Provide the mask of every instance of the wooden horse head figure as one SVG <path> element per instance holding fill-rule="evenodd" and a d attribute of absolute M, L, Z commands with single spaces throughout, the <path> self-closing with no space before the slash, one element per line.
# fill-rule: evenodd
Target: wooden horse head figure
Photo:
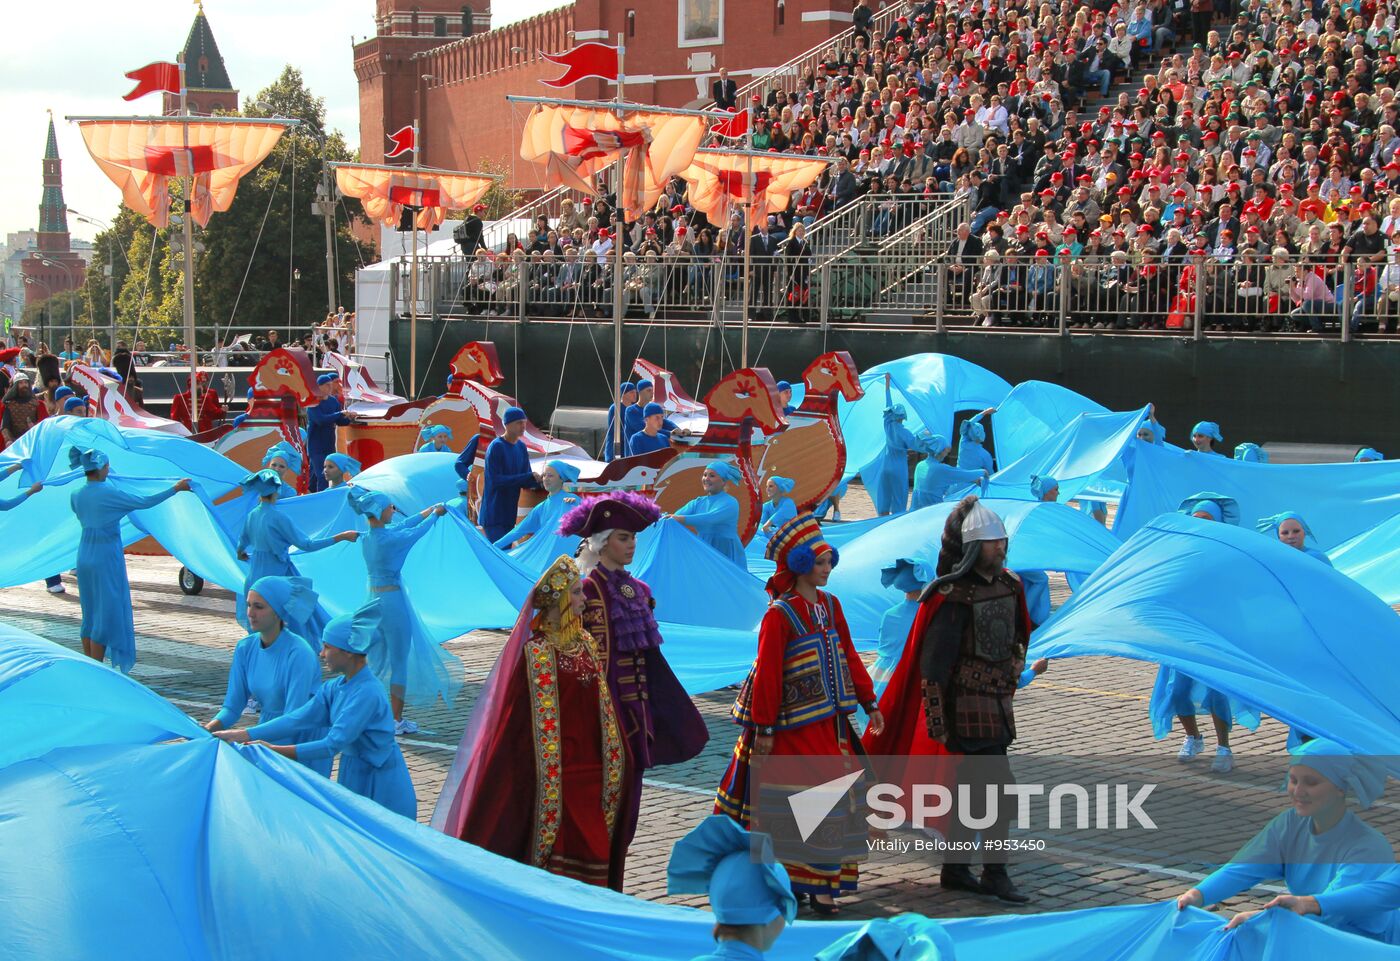
<path fill-rule="evenodd" d="M 344 399 L 347 405 L 360 404 L 384 404 L 391 405 L 404 403 L 407 399 L 380 389 L 370 374 L 360 363 L 345 355 L 334 352 L 326 352 L 325 357 L 328 365 L 339 374 L 344 388 Z"/>
<path fill-rule="evenodd" d="M 451 375 L 448 384 L 448 393 L 460 393 L 458 386 L 462 381 L 470 380 L 487 387 L 495 387 L 505 380 L 500 364 L 497 351 L 493 343 L 488 341 L 471 341 L 463 345 L 450 362 Z"/>
<path fill-rule="evenodd" d="M 794 480 L 794 487 L 790 494 L 799 510 L 809 510 L 819 503 L 839 484 L 846 465 L 846 446 L 837 414 L 837 394 L 849 400 L 859 399 L 864 392 L 859 382 L 859 373 L 851 356 L 846 351 L 834 351 L 819 356 L 804 371 L 805 394 L 802 405 L 791 417 L 791 425 L 786 431 L 767 438 L 762 450 L 758 476 L 758 490 L 763 490 L 769 477 L 780 476 Z"/>
<path fill-rule="evenodd" d="M 834 405 L 836 392 L 848 402 L 857 400 L 864 396 L 864 390 L 859 381 L 859 370 L 848 351 L 831 351 L 816 358 L 803 372 L 805 394 L 801 410 L 809 411 L 809 399 L 824 398 Z M 814 403 L 813 408 L 820 405 Z"/>
<path fill-rule="evenodd" d="M 654 391 L 653 401 L 659 404 L 669 412 L 684 414 L 698 414 L 706 411 L 706 405 L 696 401 L 679 385 L 675 374 L 640 357 L 634 362 L 633 369 L 640 379 L 652 380 Z"/>
<path fill-rule="evenodd" d="M 312 407 L 321 400 L 316 388 L 316 380 L 310 358 L 300 347 L 279 347 L 267 353 L 255 366 L 249 379 L 256 397 L 268 397 L 281 394 L 293 397 L 301 407 Z"/>
<path fill-rule="evenodd" d="M 85 392 L 91 404 L 91 415 L 110 421 L 118 426 L 156 430 L 180 436 L 189 436 L 189 430 L 177 421 L 155 416 L 133 402 L 121 392 L 121 384 L 116 378 L 82 363 L 74 363 L 70 370 L 70 380 Z"/>
<path fill-rule="evenodd" d="M 783 430 L 787 424 L 777 392 L 776 382 L 767 368 L 744 368 L 731 373 L 714 385 L 704 398 L 710 420 L 709 428 L 696 449 L 702 449 L 709 443 L 728 444 L 725 449 L 734 450 L 740 443 L 747 445 L 751 429 L 756 427 L 768 434 Z"/>

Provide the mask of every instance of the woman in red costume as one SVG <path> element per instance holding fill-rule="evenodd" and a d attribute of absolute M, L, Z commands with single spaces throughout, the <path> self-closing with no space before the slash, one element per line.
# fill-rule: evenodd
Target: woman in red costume
<path fill-rule="evenodd" d="M 433 826 L 445 833 L 517 861 L 582 881 L 621 890 L 626 840 L 617 828 L 629 758 L 597 645 L 580 620 L 585 601 L 578 568 L 573 559 L 561 556 L 541 577 L 491 675 L 466 730 L 433 817 Z"/>
<path fill-rule="evenodd" d="M 858 704 L 867 712 L 870 731 L 883 730 L 884 720 L 876 706 L 872 683 L 854 647 L 839 600 L 822 590 L 838 558 L 836 550 L 823 539 L 820 527 L 812 514 L 804 513 L 780 527 L 772 536 L 765 555 L 776 562 L 777 570 L 766 586 L 774 600 L 760 625 L 757 657 L 733 707 L 732 716 L 743 728 L 730 763 L 717 791 L 716 812 L 727 814 L 747 829 L 758 800 L 751 797 L 751 759 L 772 755 L 847 757 L 852 770 L 864 767 L 860 740 L 849 721 Z M 836 896 L 856 890 L 859 863 L 842 858 L 832 863 L 784 863 L 798 899 L 808 898 L 820 917 L 837 915 Z M 829 832 L 815 832 L 806 842 L 809 847 L 827 847 L 834 852 L 864 851 L 867 832 L 863 809 L 852 786 L 845 801 L 835 805 L 840 823 Z"/>

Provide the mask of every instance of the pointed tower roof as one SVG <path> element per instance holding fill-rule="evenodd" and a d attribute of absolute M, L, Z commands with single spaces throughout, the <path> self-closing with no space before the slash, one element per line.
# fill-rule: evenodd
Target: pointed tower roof
<path fill-rule="evenodd" d="M 61 164 L 58 152 L 55 125 L 50 113 L 46 148 L 43 160 L 43 188 L 38 231 L 42 234 L 67 234 L 66 207 L 62 191 Z M 65 239 L 64 248 L 68 247 Z"/>
<path fill-rule="evenodd" d="M 183 49 L 183 58 L 186 70 L 186 85 L 189 90 L 207 90 L 228 91 L 234 89 L 201 3 Z"/>

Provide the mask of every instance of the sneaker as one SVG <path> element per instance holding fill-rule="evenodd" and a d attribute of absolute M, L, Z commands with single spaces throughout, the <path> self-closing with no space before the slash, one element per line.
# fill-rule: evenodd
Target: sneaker
<path fill-rule="evenodd" d="M 244 713 L 253 714 L 260 714 L 261 710 L 261 703 L 255 698 L 250 697 L 247 702 Z"/>
<path fill-rule="evenodd" d="M 834 509 L 832 513 L 832 522 L 839 522 L 842 520 L 841 513 L 838 509 Z"/>
<path fill-rule="evenodd" d="M 46 589 L 49 593 L 57 595 L 66 594 L 66 589 L 62 583 L 47 585 Z"/>
<path fill-rule="evenodd" d="M 1178 760 L 1183 762 L 1191 760 L 1204 751 L 1204 744 L 1203 737 L 1199 736 L 1186 736 L 1177 755 Z"/>
<path fill-rule="evenodd" d="M 1221 774 L 1229 774 L 1233 769 L 1233 757 L 1231 749 L 1227 747 L 1221 746 L 1217 748 L 1216 755 L 1211 765 L 1211 772 Z"/>
<path fill-rule="evenodd" d="M 418 725 L 413 721 L 405 719 L 400 719 L 395 726 L 395 735 L 400 736 L 417 733 L 419 729 Z"/>

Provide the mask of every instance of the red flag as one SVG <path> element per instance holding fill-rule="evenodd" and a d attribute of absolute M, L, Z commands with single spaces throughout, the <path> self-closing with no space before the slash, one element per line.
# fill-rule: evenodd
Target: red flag
<path fill-rule="evenodd" d="M 441 196 L 441 191 L 432 187 L 415 187 L 399 185 L 392 185 L 389 190 L 389 199 L 392 203 L 415 207 L 437 207 L 442 205 Z"/>
<path fill-rule="evenodd" d="M 645 134 L 641 132 L 631 132 L 600 130 L 591 130 L 567 126 L 564 130 L 564 143 L 566 155 L 584 160 L 607 155 L 615 151 L 643 146 L 646 140 Z"/>
<path fill-rule="evenodd" d="M 387 137 L 395 145 L 392 150 L 384 154 L 385 159 L 393 158 L 416 149 L 416 129 L 411 125 L 407 125 Z"/>
<path fill-rule="evenodd" d="M 153 92 L 161 91 L 180 94 L 180 72 L 178 64 L 165 62 L 156 62 L 124 74 L 127 78 L 136 81 L 136 87 L 122 99 L 132 101 Z"/>
<path fill-rule="evenodd" d="M 586 78 L 593 77 L 617 81 L 619 74 L 618 48 L 597 42 L 585 42 L 562 54 L 540 53 L 543 58 L 568 68 L 563 76 L 555 80 L 540 80 L 546 85 L 558 88 L 566 87 Z"/>
<path fill-rule="evenodd" d="M 749 110 L 733 112 L 733 116 L 722 121 L 710 127 L 710 132 L 716 136 L 734 139 L 746 137 L 748 128 Z"/>
<path fill-rule="evenodd" d="M 744 171 L 726 169 L 715 171 L 719 180 L 728 195 L 737 199 L 741 199 L 745 196 L 747 175 Z M 751 186 L 755 200 L 759 199 L 767 190 L 772 183 L 773 175 L 766 171 L 757 171 L 753 174 Z"/>

